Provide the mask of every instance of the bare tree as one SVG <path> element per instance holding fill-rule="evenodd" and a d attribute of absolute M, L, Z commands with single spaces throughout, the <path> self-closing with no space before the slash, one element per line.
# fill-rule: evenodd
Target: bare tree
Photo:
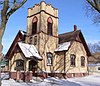
<path fill-rule="evenodd" d="M 100 13 L 100 0 L 86 0 L 94 9 Z"/>
<path fill-rule="evenodd" d="M 16 11 L 20 8 L 25 4 L 27 0 L 0 0 L 0 61 L 2 57 L 2 47 L 3 49 L 2 44 L 2 38 L 4 34 L 5 28 L 6 30 L 6 25 L 8 21 L 10 16 Z M 1 86 L 1 65 L 0 66 L 0 86 Z M 1 60 L 0 63 L 1 64 Z"/>
<path fill-rule="evenodd" d="M 98 42 L 93 44 L 91 43 L 88 44 L 88 45 L 90 49 L 91 53 L 93 53 L 100 52 L 100 42 Z"/>
<path fill-rule="evenodd" d="M 98 24 L 100 24 L 100 0 L 86 0 L 86 4 L 85 9 L 86 7 L 86 12 L 87 16 L 92 18 L 93 23 Z"/>
<path fill-rule="evenodd" d="M 2 38 L 6 27 L 6 25 L 10 16 L 21 7 L 22 7 L 27 0 L 3 0 L 5 1 L 0 1 L 0 11 L 1 9 L 0 16 L 1 17 L 0 20 L 1 20 L 0 23 L 0 42 L 2 42 Z"/>

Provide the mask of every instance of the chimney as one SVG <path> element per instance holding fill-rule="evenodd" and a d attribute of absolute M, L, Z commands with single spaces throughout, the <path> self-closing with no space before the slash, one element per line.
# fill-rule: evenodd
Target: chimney
<path fill-rule="evenodd" d="M 77 31 L 77 27 L 78 26 L 74 25 L 74 31 Z"/>

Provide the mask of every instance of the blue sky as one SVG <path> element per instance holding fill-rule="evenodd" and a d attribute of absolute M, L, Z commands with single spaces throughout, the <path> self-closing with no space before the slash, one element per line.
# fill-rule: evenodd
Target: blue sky
<path fill-rule="evenodd" d="M 47 4 L 52 4 L 53 7 L 58 8 L 59 18 L 59 24 L 58 28 L 59 34 L 62 33 L 66 32 L 73 31 L 73 25 L 77 25 L 78 29 L 80 29 L 82 32 L 84 36 L 87 43 L 93 43 L 99 41 L 100 41 L 100 30 L 99 26 L 94 25 L 90 18 L 87 18 L 85 13 L 85 9 L 84 8 L 85 3 L 84 1 L 86 0 L 76 0 L 76 2 L 72 0 L 45 0 Z M 12 15 L 9 20 L 7 24 L 3 39 L 3 43 L 4 47 L 3 52 L 5 54 L 9 48 L 15 37 L 19 30 L 23 30 L 26 31 L 27 27 L 27 20 L 28 8 L 32 7 L 35 5 L 33 4 L 39 3 L 42 1 L 40 0 L 28 0 L 28 2 L 21 8 Z"/>

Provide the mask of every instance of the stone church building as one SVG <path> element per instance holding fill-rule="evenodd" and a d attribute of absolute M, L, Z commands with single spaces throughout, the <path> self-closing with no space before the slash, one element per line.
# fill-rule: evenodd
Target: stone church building
<path fill-rule="evenodd" d="M 81 31 L 79 30 L 77 30 L 77 26 L 75 24 L 74 26 L 74 30 L 70 32 L 59 34 L 58 33 L 58 9 L 54 8 L 53 8 L 51 4 L 47 4 L 43 1 L 39 4 L 35 4 L 35 6 L 31 8 L 28 9 L 27 24 L 27 31 L 25 32 L 20 30 L 16 36 L 6 55 L 9 61 L 9 70 L 11 73 L 11 78 L 17 79 L 16 78 L 16 71 L 21 71 L 21 75 L 22 74 L 26 71 L 30 71 L 30 74 L 31 72 L 33 76 L 45 76 L 43 77 L 52 76 L 57 76 L 66 78 L 69 77 L 77 77 L 84 76 L 88 75 L 88 70 L 87 66 L 88 62 L 87 63 L 87 58 L 91 55 L 87 45 Z"/>

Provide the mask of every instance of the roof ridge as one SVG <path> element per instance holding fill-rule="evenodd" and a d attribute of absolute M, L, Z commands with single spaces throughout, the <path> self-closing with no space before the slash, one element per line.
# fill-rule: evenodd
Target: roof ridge
<path fill-rule="evenodd" d="M 64 34 L 76 32 L 80 31 L 82 30 L 75 30 L 77 31 L 72 31 L 59 34 L 57 35 L 63 35 Z"/>

